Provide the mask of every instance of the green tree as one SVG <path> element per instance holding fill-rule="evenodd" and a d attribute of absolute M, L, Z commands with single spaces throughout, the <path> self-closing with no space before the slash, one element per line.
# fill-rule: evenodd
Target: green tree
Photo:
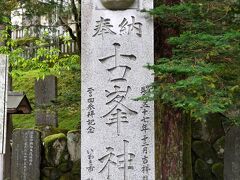
<path fill-rule="evenodd" d="M 240 24 L 240 1 L 236 0 L 231 1 L 219 0 L 210 1 L 204 0 L 193 0 L 186 3 L 176 4 L 172 6 L 165 5 L 161 5 L 150 12 L 160 22 L 161 26 L 168 28 L 174 28 L 179 32 L 179 36 L 175 36 L 168 39 L 168 41 L 173 48 L 173 52 L 172 56 L 159 59 L 156 65 L 149 67 L 154 70 L 158 80 L 155 85 L 154 93 L 164 102 L 168 103 L 187 112 L 193 117 L 200 120 L 204 120 L 207 114 L 212 113 L 223 113 L 235 122 L 239 122 L 239 114 L 237 110 L 239 107 L 239 84 L 240 80 L 239 76 L 240 68 L 240 32 L 239 28 Z"/>
<path fill-rule="evenodd" d="M 5 9 L 2 16 L 5 23 L 5 29 L 1 31 L 0 42 L 4 42 L 5 45 L 0 47 L 0 53 L 8 54 L 12 70 L 11 74 L 14 80 L 30 81 L 31 83 L 33 79 L 43 78 L 49 75 L 54 75 L 61 78 L 61 81 L 59 93 L 60 94 L 59 98 L 44 108 L 51 108 L 64 109 L 67 113 L 66 109 L 67 109 L 75 114 L 78 113 L 80 97 L 79 92 L 79 86 L 71 86 L 75 88 L 66 88 L 63 84 L 65 79 L 70 79 L 77 78 L 76 81 L 80 80 L 79 50 L 76 55 L 72 54 L 70 55 L 61 53 L 59 47 L 52 43 L 51 35 L 47 31 L 41 36 L 34 36 L 29 35 L 19 39 L 12 39 L 10 32 L 15 30 L 15 27 L 10 24 L 9 15 L 14 8 L 24 8 L 23 14 L 15 14 L 18 15 L 22 15 L 28 18 L 29 21 L 28 26 L 23 26 L 24 29 L 33 27 L 37 30 L 41 29 L 41 24 L 34 23 L 34 18 L 43 15 L 47 15 L 50 17 L 55 14 L 64 16 L 65 11 L 60 13 L 61 4 L 50 1 L 42 4 L 40 1 L 33 1 L 17 1 L 11 9 L 7 10 Z M 69 39 L 61 39 L 67 44 Z M 32 92 L 30 96 L 33 103 L 34 101 Z M 23 91 L 16 81 L 15 85 L 19 87 L 21 91 Z M 65 3 L 64 7 L 68 7 L 70 5 Z M 6 5 L 6 1 L 1 3 L 5 6 Z M 57 24 L 53 27 L 61 26 Z M 30 56 L 26 56 L 27 53 Z M 68 108 L 63 108 L 67 106 Z"/>
<path fill-rule="evenodd" d="M 37 24 L 35 21 L 35 17 L 46 16 L 48 20 L 49 24 L 49 27 L 63 27 L 69 34 L 70 38 L 74 41 L 75 41 L 78 46 L 78 53 L 80 53 L 81 43 L 81 18 L 80 5 L 81 1 L 79 0 L 68 0 L 70 1 L 62 0 L 45 0 L 44 2 L 39 0 L 28 0 L 24 1 L 19 1 L 17 7 L 20 8 L 25 9 L 25 10 L 22 15 L 26 17 L 30 20 L 30 22 L 27 26 L 23 26 L 23 28 L 28 28 L 32 26 L 37 27 L 35 28 L 39 29 L 43 26 L 38 22 Z"/>

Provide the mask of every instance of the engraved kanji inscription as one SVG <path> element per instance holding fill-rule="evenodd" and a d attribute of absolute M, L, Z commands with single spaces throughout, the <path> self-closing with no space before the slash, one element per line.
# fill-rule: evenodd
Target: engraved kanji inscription
<path fill-rule="evenodd" d="M 107 154 L 105 155 L 101 158 L 98 160 L 102 163 L 105 163 L 103 167 L 99 172 L 99 173 L 103 173 L 106 169 L 107 173 L 107 179 L 110 180 L 111 178 L 110 179 L 111 175 L 111 172 L 112 166 L 116 166 L 117 162 L 116 164 L 116 161 L 112 160 L 115 158 L 115 154 L 112 152 L 114 152 L 114 148 L 110 147 L 107 147 L 106 150 L 107 150 Z"/>
<path fill-rule="evenodd" d="M 136 22 L 136 18 L 133 16 L 131 16 L 131 22 L 129 22 L 125 17 L 123 20 L 119 25 L 120 31 L 120 35 L 129 34 L 132 32 L 135 32 L 137 36 L 142 37 L 142 23 L 140 22 Z"/>
<path fill-rule="evenodd" d="M 91 150 L 87 150 L 88 160 L 88 167 L 85 168 L 87 169 L 89 173 L 93 172 L 95 168 L 93 164 L 94 154 L 93 156 L 94 152 L 93 149 L 89 149 Z"/>
<path fill-rule="evenodd" d="M 92 36 L 94 37 L 98 35 L 101 35 L 103 38 L 104 34 L 111 34 L 115 35 L 116 34 L 113 30 L 112 31 L 113 25 L 111 25 L 111 20 L 108 18 L 104 19 L 106 18 L 100 17 L 100 20 L 96 21 L 97 25 L 96 24 L 94 31 L 95 29 L 95 34 Z"/>
<path fill-rule="evenodd" d="M 132 68 L 122 61 L 125 60 L 136 61 L 136 56 L 132 54 L 122 54 L 118 51 L 121 47 L 122 46 L 118 43 L 115 43 L 113 44 L 114 48 L 114 54 L 111 55 L 103 58 L 100 58 L 99 61 L 104 64 L 106 63 L 108 67 L 107 66 L 107 71 L 109 71 L 112 75 L 111 79 L 110 79 L 112 82 L 117 81 L 127 81 L 126 77 L 128 72 L 131 70 L 131 69 Z"/>
<path fill-rule="evenodd" d="M 123 140 L 123 153 L 121 153 L 117 155 L 114 152 L 114 148 L 110 147 L 108 147 L 106 148 L 107 152 L 105 153 L 108 153 L 99 159 L 99 160 L 103 165 L 102 169 L 98 172 L 100 173 L 104 173 L 105 170 L 107 174 L 107 180 L 113 180 L 113 178 L 111 178 L 112 174 L 113 168 L 117 168 L 119 170 L 123 170 L 123 176 L 124 180 L 128 180 L 128 177 L 129 171 L 134 169 L 133 162 L 135 155 L 134 153 L 129 152 L 128 147 L 129 141 L 125 140 Z"/>
<path fill-rule="evenodd" d="M 149 113 L 150 107 L 149 102 L 145 101 L 143 101 L 141 107 L 141 112 L 142 116 L 141 121 L 141 129 L 140 129 L 143 133 L 141 140 L 142 142 L 142 180 L 149 180 L 149 172 L 151 171 L 149 161 L 149 153 L 150 139 L 148 135 L 148 131 L 150 131 L 150 127 L 149 122 L 150 124 L 150 118 Z M 143 96 L 150 92 L 150 88 L 149 86 L 145 86 L 141 88 L 141 93 Z"/>
<path fill-rule="evenodd" d="M 94 117 L 95 119 L 95 107 L 94 102 L 95 104 L 95 98 L 93 96 L 94 90 L 91 86 L 89 89 L 88 87 L 87 93 L 88 91 L 88 95 L 89 97 L 87 101 L 88 101 L 87 112 L 87 125 L 88 125 L 87 129 L 87 133 L 89 134 L 93 134 L 95 131 L 95 125 L 96 125 L 95 121 Z"/>
<path fill-rule="evenodd" d="M 111 106 L 110 110 L 104 115 L 103 114 L 102 118 L 108 118 L 108 121 L 105 123 L 110 126 L 116 124 L 116 129 L 118 137 L 120 134 L 121 124 L 128 123 L 129 123 L 128 118 L 129 115 L 134 115 L 138 114 L 138 113 L 124 104 L 126 100 L 126 98 L 131 88 L 129 85 L 126 89 L 127 90 L 122 90 L 119 86 L 115 85 L 114 88 L 114 90 L 112 91 L 105 90 L 106 92 L 106 96 L 108 99 L 106 105 Z"/>

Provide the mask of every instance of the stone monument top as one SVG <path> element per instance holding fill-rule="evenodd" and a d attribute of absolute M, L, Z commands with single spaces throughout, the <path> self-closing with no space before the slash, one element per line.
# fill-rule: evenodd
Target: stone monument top
<path fill-rule="evenodd" d="M 101 0 L 101 2 L 105 8 L 106 7 L 107 9 L 114 10 L 123 10 L 127 9 L 133 4 L 135 0 Z"/>

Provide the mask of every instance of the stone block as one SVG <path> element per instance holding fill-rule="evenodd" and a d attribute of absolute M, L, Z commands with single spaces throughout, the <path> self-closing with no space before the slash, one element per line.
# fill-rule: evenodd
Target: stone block
<path fill-rule="evenodd" d="M 56 134 L 48 136 L 43 140 L 44 144 L 44 148 L 45 160 L 47 161 L 48 165 L 55 167 L 62 163 L 67 162 L 69 159 L 69 154 L 67 148 L 67 138 L 65 134 L 61 133 L 57 134 Z"/>
<path fill-rule="evenodd" d="M 212 180 L 211 170 L 210 169 L 207 163 L 201 159 L 197 159 L 195 163 L 195 169 L 194 167 L 195 172 L 198 176 L 199 177 L 201 178 L 199 179 L 208 180 Z"/>
<path fill-rule="evenodd" d="M 213 145 L 213 149 L 214 147 L 216 154 L 217 152 L 218 158 L 223 159 L 224 157 L 224 152 L 225 140 L 225 136 L 224 136 L 220 138 L 216 140 L 216 141 Z"/>
<path fill-rule="evenodd" d="M 40 174 L 41 152 L 41 135 L 39 131 L 33 130 L 23 130 L 19 129 L 21 130 L 15 130 L 13 133 L 13 140 L 12 151 L 11 176 L 12 180 L 36 180 L 40 179 Z"/>
<path fill-rule="evenodd" d="M 224 168 L 224 167 L 223 163 L 216 163 L 214 164 L 213 164 L 212 168 L 212 172 L 215 176 L 217 179 L 218 180 L 223 180 L 224 178 L 223 174 Z"/>
<path fill-rule="evenodd" d="M 231 127 L 226 134 L 225 139 L 224 158 L 224 179 L 227 180 L 239 180 L 240 174 L 240 128 L 238 127 Z"/>
<path fill-rule="evenodd" d="M 40 108 L 36 113 L 36 125 L 40 126 L 41 125 L 46 126 L 48 125 L 56 127 L 58 126 L 57 112 L 52 110 L 44 109 L 44 108 L 49 106 L 53 104 L 57 97 L 57 78 L 54 76 L 47 76 L 45 79 L 36 81 L 35 84 L 35 91 L 36 107 Z"/>
<path fill-rule="evenodd" d="M 68 153 L 69 151 L 71 161 L 75 162 L 79 160 L 80 160 L 81 156 L 81 141 L 80 132 L 78 131 L 70 131 L 69 133 L 68 131 L 67 137 L 67 141 Z"/>
<path fill-rule="evenodd" d="M 195 154 L 200 158 L 206 162 L 208 164 L 212 164 L 217 161 L 217 158 L 215 153 L 213 149 L 210 144 L 204 141 L 194 141 L 192 145 L 192 149 Z"/>

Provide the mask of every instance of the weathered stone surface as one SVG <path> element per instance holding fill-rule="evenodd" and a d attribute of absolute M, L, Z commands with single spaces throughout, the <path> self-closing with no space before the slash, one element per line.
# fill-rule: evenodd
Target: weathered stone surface
<path fill-rule="evenodd" d="M 6 141 L 6 145 L 4 157 L 4 180 L 10 180 L 11 178 L 11 160 L 12 146 L 11 148 L 12 133 L 13 129 L 12 118 L 10 114 L 7 114 L 7 124 Z"/>
<path fill-rule="evenodd" d="M 61 133 L 66 134 L 67 134 L 69 130 L 66 129 L 56 128 L 52 126 L 37 126 L 36 129 L 39 129 L 37 130 L 41 131 L 41 138 L 43 139 L 47 137 L 48 136 Z"/>
<path fill-rule="evenodd" d="M 41 142 L 40 140 L 41 136 L 39 131 L 31 130 L 15 130 L 13 134 L 12 156 L 12 164 L 11 162 L 12 168 L 11 166 L 12 177 L 11 175 L 12 180 L 35 180 L 40 179 L 40 173 L 41 151 Z"/>
<path fill-rule="evenodd" d="M 79 180 L 80 178 L 80 176 L 71 174 L 72 173 L 69 173 L 62 175 L 59 180 Z"/>
<path fill-rule="evenodd" d="M 45 138 L 44 139 L 44 148 L 45 158 L 48 164 L 52 166 L 57 166 L 62 163 L 67 162 L 69 158 L 69 155 L 67 149 L 67 139 L 65 134 L 61 133 L 57 134 L 51 135 Z"/>
<path fill-rule="evenodd" d="M 2 180 L 4 177 L 4 154 L 0 154 L 0 179 Z"/>
<path fill-rule="evenodd" d="M 240 174 L 240 128 L 238 127 L 231 127 L 227 133 L 226 134 L 225 139 L 224 158 L 224 179 L 227 180 L 239 180 Z"/>
<path fill-rule="evenodd" d="M 215 150 L 218 156 L 218 158 L 223 159 L 224 157 L 224 152 L 225 140 L 225 136 L 224 136 L 220 138 L 213 144 L 213 147 Z"/>
<path fill-rule="evenodd" d="M 78 131 L 70 131 L 69 133 L 68 131 L 67 138 L 67 143 L 68 151 L 70 155 L 70 159 L 74 162 L 80 160 L 81 156 L 81 143 L 80 132 Z"/>
<path fill-rule="evenodd" d="M 209 141 L 211 139 L 211 135 L 209 131 L 208 132 L 207 124 L 199 121 L 192 121 L 192 137 L 195 139 Z"/>
<path fill-rule="evenodd" d="M 192 137 L 195 139 L 202 139 L 203 135 L 203 126 L 202 128 L 203 124 L 199 121 L 192 121 Z"/>
<path fill-rule="evenodd" d="M 225 117 L 220 114 L 216 113 L 215 114 L 211 114 L 207 116 L 206 123 L 209 138 L 208 141 L 212 143 L 214 142 L 225 134 L 223 126 L 223 121 L 227 120 L 226 119 Z"/>
<path fill-rule="evenodd" d="M 73 166 L 73 162 L 72 161 L 68 161 L 66 162 L 65 162 L 59 165 L 58 168 L 62 173 L 65 173 L 71 171 L 71 170 Z"/>
<path fill-rule="evenodd" d="M 153 19 L 146 13 L 141 12 L 142 9 L 149 9 L 153 7 L 153 0 L 142 0 L 136 1 L 130 8 L 123 11 L 111 11 L 101 6 L 101 1 L 97 0 L 83 0 L 81 5 L 82 9 L 82 55 L 81 59 L 82 75 L 82 105 L 81 132 L 82 136 L 81 147 L 81 179 L 95 179 L 99 180 L 108 179 L 120 180 L 129 179 L 155 179 L 154 156 L 154 115 L 153 102 L 149 102 L 135 101 L 134 99 L 144 94 L 148 91 L 148 87 L 154 79 L 150 71 L 143 67 L 149 63 L 153 64 Z"/>
<path fill-rule="evenodd" d="M 41 172 L 42 175 L 46 177 L 50 177 L 52 170 L 53 172 L 54 167 L 44 167 Z"/>
<path fill-rule="evenodd" d="M 52 169 L 51 173 L 49 177 L 48 176 L 49 180 L 56 180 L 60 178 L 61 174 L 60 170 L 56 169 L 58 168 L 53 168 L 53 171 Z"/>
<path fill-rule="evenodd" d="M 0 55 L 0 154 L 4 154 L 5 152 L 6 135 L 7 117 L 7 95 L 8 81 L 7 83 L 8 77 L 8 64 L 6 56 L 2 55 Z M 0 163 L 2 163 L 0 169 L 4 168 L 3 167 L 3 162 Z"/>
<path fill-rule="evenodd" d="M 208 168 L 208 164 L 201 159 L 197 159 L 195 163 L 195 170 L 196 174 L 201 178 L 199 179 L 210 180 L 212 179 L 211 171 L 209 167 Z"/>
<path fill-rule="evenodd" d="M 217 164 L 213 164 L 212 168 L 212 172 L 215 176 L 217 179 L 218 180 L 223 180 L 224 179 L 223 176 L 224 167 L 223 163 L 215 163 Z"/>
<path fill-rule="evenodd" d="M 57 96 L 57 81 L 56 77 L 52 76 L 48 76 L 43 80 L 39 80 L 35 82 L 35 90 L 36 106 L 40 108 L 41 109 L 36 112 L 36 123 L 38 126 L 43 125 L 45 126 L 50 125 L 56 127 L 58 126 L 57 112 L 55 111 L 53 111 L 42 109 L 41 108 L 44 107 L 51 105 L 54 100 L 55 102 L 55 100 Z"/>
<path fill-rule="evenodd" d="M 80 177 L 80 167 L 81 169 L 80 164 L 81 163 L 80 160 L 75 162 L 74 161 L 71 173 L 74 175 L 79 175 Z"/>
<path fill-rule="evenodd" d="M 216 155 L 213 150 L 210 144 L 204 141 L 194 141 L 192 147 L 193 150 L 199 158 L 203 159 L 207 164 L 214 164 L 212 163 L 216 162 Z"/>

